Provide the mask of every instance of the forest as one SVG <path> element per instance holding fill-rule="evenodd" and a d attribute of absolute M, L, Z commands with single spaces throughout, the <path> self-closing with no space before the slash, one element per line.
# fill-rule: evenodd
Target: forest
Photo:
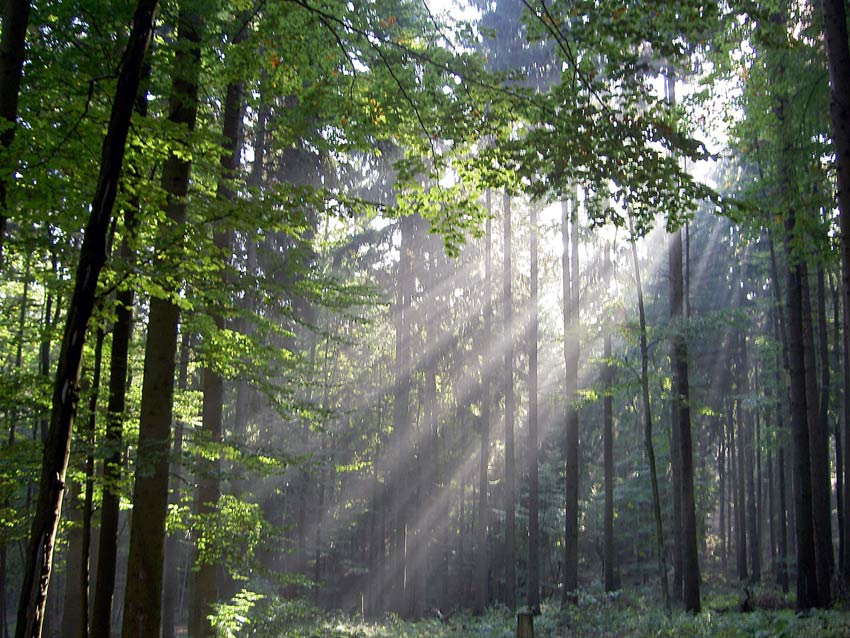
<path fill-rule="evenodd" d="M 0 58 L 0 638 L 487 638 L 803 636 L 837 638 L 850 635 L 850 42 L 843 0 L 62 0 L 4 0 Z"/>

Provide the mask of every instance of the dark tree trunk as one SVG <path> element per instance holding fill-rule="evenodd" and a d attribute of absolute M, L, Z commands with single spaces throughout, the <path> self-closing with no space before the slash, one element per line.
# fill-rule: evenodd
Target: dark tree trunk
<path fill-rule="evenodd" d="M 81 547 L 79 580 L 80 584 L 80 598 L 77 603 L 80 609 L 79 616 L 79 622 L 76 634 L 81 638 L 89 638 L 89 600 L 91 552 L 91 536 L 94 490 L 94 472 L 95 466 L 94 459 L 96 432 L 97 410 L 102 364 L 102 354 L 104 338 L 104 332 L 102 328 L 97 329 L 91 386 L 88 409 L 88 418 L 84 441 L 86 451 L 84 472 L 85 476 Z"/>
<path fill-rule="evenodd" d="M 122 628 L 122 638 L 145 638 L 158 635 L 161 624 L 162 580 L 169 478 L 169 460 L 179 308 L 171 300 L 152 298 L 150 304 L 140 415 L 138 448 L 133 496 L 133 505 Z M 198 79 L 200 70 L 201 16 L 182 6 L 178 20 L 178 34 L 169 107 L 169 118 L 173 123 L 185 125 L 190 131 L 194 129 L 198 104 Z M 191 162 L 172 154 L 167 159 L 163 170 L 162 187 L 167 196 L 164 212 L 168 220 L 178 229 L 185 221 Z"/>
<path fill-rule="evenodd" d="M 55 542 L 64 490 L 71 435 L 77 402 L 77 392 L 85 333 L 94 305 L 98 278 L 106 259 L 107 237 L 123 161 L 131 114 L 140 79 L 143 61 L 152 30 L 153 19 L 158 0 L 139 0 L 134 17 L 133 25 L 119 76 L 106 136 L 103 143 L 102 156 L 96 191 L 84 235 L 72 298 L 69 305 L 54 385 L 51 419 L 44 451 L 36 513 L 32 524 L 19 605 L 16 638 L 38 638 L 41 634 Z"/>
<path fill-rule="evenodd" d="M 681 506 L 681 553 L 682 599 L 687 611 L 697 614 L 700 610 L 700 578 L 696 524 L 693 459 L 690 414 L 687 343 L 682 323 L 684 311 L 682 261 L 682 245 L 681 230 L 671 234 L 668 250 L 670 271 L 670 310 L 673 333 L 673 349 L 672 353 L 674 400 L 678 405 L 677 414 L 678 422 L 673 424 L 678 433 L 678 448 L 670 453 L 678 455 L 681 482 L 678 488 Z"/>
<path fill-rule="evenodd" d="M 241 125 L 243 117 L 243 83 L 234 81 L 226 86 L 223 117 L 223 153 L 221 159 L 221 176 L 218 184 L 216 198 L 226 206 L 232 204 L 236 197 L 231 183 L 235 178 L 239 166 L 241 139 Z M 220 566 L 214 561 L 200 557 L 195 566 L 193 600 L 194 622 L 190 624 L 190 635 L 194 638 L 213 638 L 215 629 L 207 618 L 219 596 L 218 586 Z M 202 411 L 202 429 L 206 442 L 213 445 L 222 443 L 223 430 L 224 380 L 220 372 L 207 363 L 202 372 L 203 406 Z M 195 507 L 198 514 L 207 515 L 216 511 L 220 494 L 220 460 L 209 460 L 201 463 L 198 469 L 197 488 Z M 216 229 L 214 235 L 214 245 L 220 252 L 221 285 L 225 285 L 227 263 L 231 256 L 231 231 Z M 220 308 L 212 308 L 211 315 L 217 331 L 223 330 L 226 324 Z M 242 37 L 236 36 L 234 43 L 241 41 Z"/>
<path fill-rule="evenodd" d="M 814 540 L 818 593 L 818 606 L 827 607 L 831 604 L 830 586 L 832 568 L 834 561 L 832 541 L 832 526 L 830 500 L 831 493 L 829 475 L 828 433 L 821 428 L 823 424 L 819 418 L 814 339 L 807 267 L 804 261 L 799 267 L 801 271 L 802 321 L 802 333 L 804 353 L 804 369 L 809 441 L 812 503 L 811 508 L 814 531 Z"/>
<path fill-rule="evenodd" d="M 640 336 L 642 400 L 643 406 L 644 441 L 650 476 L 653 500 L 653 512 L 656 536 L 656 553 L 661 589 L 666 611 L 671 609 L 666 566 L 661 509 L 655 456 L 652 438 L 652 419 L 650 398 L 648 365 L 649 361 L 645 310 L 639 265 L 632 219 L 630 215 L 629 220 L 629 227 L 638 301 Z"/>
<path fill-rule="evenodd" d="M 843 574 L 843 568 L 846 559 L 845 554 L 846 548 L 844 535 L 845 521 L 843 490 L 845 472 L 844 468 L 843 439 L 841 433 L 841 427 L 842 419 L 836 415 L 834 426 L 834 430 L 836 473 L 836 479 L 835 488 L 839 546 L 838 571 Z M 829 363 L 836 371 L 840 369 L 841 337 L 841 302 L 834 276 L 829 276 L 830 290 L 832 301 L 833 342 L 832 355 Z"/>
<path fill-rule="evenodd" d="M 848 335 L 847 301 L 850 297 L 850 46 L 848 42 L 846 3 L 842 0 L 822 0 L 822 4 L 831 96 L 830 109 L 832 128 L 832 137 L 835 154 L 837 197 L 841 235 L 842 286 L 845 307 L 844 328 L 844 381 L 845 463 L 850 463 L 850 410 L 847 404 L 850 393 L 850 368 L 848 358 Z M 843 570 L 845 579 L 850 579 L 850 526 L 845 520 L 844 531 L 844 561 Z M 844 505 L 846 509 L 850 503 L 850 480 L 845 479 Z"/>
<path fill-rule="evenodd" d="M 812 510 L 812 491 L 807 413 L 807 397 L 805 381 L 805 361 L 803 331 L 803 281 L 806 269 L 800 264 L 791 263 L 791 246 L 795 222 L 793 213 L 789 212 L 786 222 L 786 251 L 789 256 L 787 279 L 787 331 L 791 424 L 794 460 L 793 467 L 797 565 L 797 608 L 801 610 L 817 607 L 819 603 L 815 557 L 813 519 L 809 514 Z"/>
<path fill-rule="evenodd" d="M 566 383 L 566 403 L 565 471 L 566 477 L 565 483 L 566 503 L 564 565 L 562 605 L 577 601 L 578 571 L 578 542 L 579 442 L 578 387 L 579 331 L 579 272 L 577 198 L 575 194 L 571 199 L 571 209 L 568 214 L 566 200 L 562 204 L 562 226 L 563 248 L 562 264 L 563 290 L 564 348 Z"/>
<path fill-rule="evenodd" d="M 538 431 L 538 271 L 537 210 L 532 203 L 531 212 L 530 249 L 530 284 L 528 352 L 529 361 L 528 384 L 529 400 L 528 409 L 529 429 L 528 452 L 529 494 L 528 509 L 528 605 L 533 614 L 540 614 L 539 546 L 539 532 L 538 515 L 539 503 L 538 450 L 539 446 Z"/>
<path fill-rule="evenodd" d="M 745 481 L 741 484 L 746 491 L 746 509 L 743 516 L 747 522 L 748 545 L 750 562 L 750 577 L 752 582 L 759 582 L 761 578 L 761 559 L 755 484 L 754 423 L 755 418 L 752 410 L 744 408 L 744 416 L 741 422 L 742 427 L 739 448 L 743 453 L 743 463 L 739 466 L 746 472 Z M 747 396 L 750 392 L 749 373 L 749 358 L 746 333 L 740 333 L 740 340 L 742 369 L 741 374 L 742 384 L 738 392 Z"/>
<path fill-rule="evenodd" d="M 30 11 L 30 0 L 4 0 L 3 5 L 2 36 L 0 40 L 0 119 L 5 120 L 1 125 L 0 144 L 5 151 L 13 144 L 17 126 L 18 103 L 24 63 L 26 35 Z M 0 175 L 0 263 L 2 263 L 7 217 L 7 194 L 8 186 L 4 178 Z"/>
<path fill-rule="evenodd" d="M 613 450 L 613 404 L 614 366 L 612 360 L 612 342 L 610 329 L 606 325 L 603 340 L 603 382 L 604 386 L 603 411 L 603 450 L 605 507 L 604 516 L 604 583 L 605 591 L 614 591 L 617 587 L 615 575 L 616 559 L 614 536 L 614 473 Z M 610 270 L 610 261 L 606 249 L 606 260 Z"/>
<path fill-rule="evenodd" d="M 505 508 L 506 515 L 504 568 L 505 572 L 505 603 L 512 611 L 516 606 L 516 553 L 515 486 L 516 480 L 514 434 L 514 422 L 515 402 L 513 382 L 514 353 L 513 340 L 513 320 L 511 240 L 512 236 L 511 203 L 507 189 L 504 193 L 503 250 L 503 298 L 504 314 L 503 329 L 506 340 L 504 366 L 505 426 Z"/>

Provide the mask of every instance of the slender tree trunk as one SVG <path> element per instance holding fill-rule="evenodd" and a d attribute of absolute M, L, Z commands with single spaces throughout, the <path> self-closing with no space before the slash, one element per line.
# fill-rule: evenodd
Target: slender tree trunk
<path fill-rule="evenodd" d="M 506 341 L 504 362 L 505 428 L 505 508 L 506 513 L 504 562 L 506 587 L 505 594 L 505 603 L 512 611 L 516 606 L 516 531 L 515 508 L 516 482 L 514 434 L 514 422 L 515 402 L 513 382 L 514 351 L 513 342 L 513 305 L 511 285 L 512 281 L 511 241 L 512 237 L 511 202 L 507 189 L 504 193 L 503 250 L 503 294 L 504 314 L 503 329 Z"/>
<path fill-rule="evenodd" d="M 393 429 L 397 434 L 399 462 L 396 472 L 397 476 L 393 495 L 394 529 L 389 568 L 394 571 L 390 576 L 394 588 L 389 591 L 391 608 L 403 615 L 407 615 L 406 603 L 407 595 L 405 578 L 406 570 L 406 547 L 409 510 L 407 503 L 410 486 L 408 478 L 413 452 L 411 441 L 410 395 L 411 387 L 411 327 L 412 321 L 411 298 L 414 281 L 413 265 L 414 221 L 411 217 L 400 220 L 401 244 L 397 283 L 395 319 L 396 327 L 395 374 L 393 412 Z"/>
<path fill-rule="evenodd" d="M 604 583 L 605 591 L 612 591 L 616 590 L 615 567 L 616 558 L 614 539 L 614 473 L 613 450 L 613 404 L 614 366 L 612 360 L 612 342 L 610 328 L 606 326 L 603 338 L 603 380 L 605 393 L 603 400 L 603 450 L 605 509 L 604 514 Z M 610 265 L 609 250 L 606 248 L 606 262 L 610 278 Z"/>
<path fill-rule="evenodd" d="M 94 490 L 94 471 L 95 467 L 94 458 L 96 434 L 97 411 L 102 365 L 102 356 L 104 337 L 104 332 L 102 328 L 97 329 L 91 387 L 91 393 L 89 398 L 87 427 L 85 433 L 85 445 L 86 449 L 85 466 L 85 482 L 82 525 L 82 541 L 79 579 L 80 583 L 80 599 L 77 604 L 80 608 L 79 624 L 76 633 L 81 638 L 89 638 L 89 601 L 91 550 L 91 536 Z"/>
<path fill-rule="evenodd" d="M 812 503 L 811 507 L 814 531 L 814 540 L 818 593 L 818 606 L 827 607 L 831 605 L 830 584 L 834 561 L 832 541 L 832 526 L 830 500 L 831 493 L 829 475 L 828 433 L 822 429 L 823 424 L 819 417 L 814 338 L 807 266 L 804 262 L 800 264 L 801 274 L 802 316 L 805 384 L 809 438 Z"/>
<path fill-rule="evenodd" d="M 44 451 L 36 513 L 32 524 L 19 605 L 16 638 L 38 638 L 41 634 L 56 536 L 64 491 L 71 436 L 77 401 L 77 391 L 85 332 L 94 306 L 98 277 L 106 258 L 107 238 L 118 182 L 122 167 L 130 119 L 140 80 L 142 64 L 152 30 L 153 17 L 158 4 L 157 0 L 139 0 L 119 76 L 106 136 L 103 144 L 101 166 L 89 220 L 86 226 L 75 281 L 74 291 L 69 306 L 54 386 L 51 419 Z"/>
<path fill-rule="evenodd" d="M 727 570 L 727 540 L 726 529 L 728 492 L 725 462 L 726 449 L 725 442 L 725 432 L 721 421 L 718 445 L 717 463 L 719 498 L 719 529 L 722 573 L 725 575 Z"/>
<path fill-rule="evenodd" d="M 644 429 L 644 440 L 649 469 L 653 500 L 653 512 L 656 535 L 656 551 L 661 591 L 666 611 L 670 612 L 671 606 L 667 575 L 667 570 L 664 547 L 663 528 L 656 464 L 652 435 L 652 419 L 649 387 L 647 330 L 642 287 L 633 224 L 629 215 L 629 227 L 632 257 L 634 266 L 639 315 L 641 362 L 641 377 Z"/>
<path fill-rule="evenodd" d="M 562 605 L 577 602 L 578 570 L 578 498 L 579 484 L 578 467 L 579 457 L 578 406 L 578 363 L 580 343 L 578 334 L 579 314 L 579 282 L 577 198 L 573 194 L 568 212 L 566 201 L 562 202 L 562 228 L 563 248 L 562 263 L 564 318 L 564 348 L 566 383 L 566 396 L 565 481 L 566 506 L 564 564 Z"/>
<path fill-rule="evenodd" d="M 677 486 L 680 500 L 681 557 L 682 597 L 686 610 L 693 613 L 700 612 L 700 578 L 696 524 L 694 484 L 694 472 L 691 433 L 687 343 L 682 322 L 684 318 L 684 305 L 682 243 L 681 231 L 677 231 L 671 235 L 668 247 L 670 274 L 670 310 L 673 333 L 672 363 L 673 367 L 674 401 L 679 405 L 676 414 L 678 421 L 672 425 L 678 433 L 678 449 L 671 450 L 671 454 L 677 454 L 681 483 Z"/>
<path fill-rule="evenodd" d="M 819 602 L 816 570 L 813 521 L 809 513 L 812 507 L 812 491 L 807 414 L 807 397 L 805 381 L 805 362 L 803 332 L 803 280 L 806 272 L 801 263 L 792 264 L 790 260 L 794 226 L 795 222 L 793 213 L 789 213 L 786 223 L 786 250 L 789 256 L 787 283 L 788 324 L 786 328 L 787 334 L 789 370 L 789 383 L 791 403 L 791 422 L 794 460 L 793 464 L 797 565 L 797 608 L 803 610 L 818 606 Z"/>
<path fill-rule="evenodd" d="M 17 126 L 18 105 L 25 53 L 25 43 L 30 11 L 30 0 L 4 0 L 3 4 L 2 37 L 0 37 L 0 120 L 6 120 L 0 123 L 0 143 L 4 152 L 13 144 Z M 8 186 L 4 177 L 0 175 L 0 263 L 2 263 L 7 217 L 7 194 Z"/>
<path fill-rule="evenodd" d="M 848 40 L 846 5 L 843 0 L 822 0 L 822 4 L 831 96 L 830 109 L 837 181 L 837 199 L 841 237 L 842 286 L 845 312 L 844 321 L 844 386 L 845 462 L 850 464 L 850 410 L 848 403 L 850 395 L 850 367 L 848 359 L 848 330 L 847 301 L 850 297 L 850 46 Z M 850 526 L 845 520 L 844 531 L 844 558 L 843 571 L 846 580 L 850 581 Z M 845 479 L 844 505 L 846 509 L 850 503 L 850 480 Z"/>
<path fill-rule="evenodd" d="M 529 428 L 528 451 L 529 493 L 528 510 L 528 606 L 534 614 L 540 614 L 539 549 L 539 533 L 538 516 L 539 504 L 538 451 L 539 447 L 538 434 L 538 296 L 538 279 L 537 210 L 533 204 L 531 210 L 530 251 L 530 284 L 528 352 L 529 361 L 528 384 L 529 399 L 528 410 Z"/>
<path fill-rule="evenodd" d="M 150 304 L 137 452 L 126 588 L 122 625 L 122 638 L 145 638 L 158 635 L 161 623 L 162 580 L 169 478 L 169 460 L 179 308 L 171 300 L 152 298 Z M 169 119 L 193 131 L 197 115 L 202 21 L 200 15 L 193 13 L 194 7 L 183 6 L 178 17 L 178 42 L 175 55 Z M 164 214 L 176 229 L 185 222 L 191 162 L 172 154 L 166 161 L 163 171 L 162 186 L 167 195 Z"/>
<path fill-rule="evenodd" d="M 178 534 L 174 533 L 166 537 L 163 591 L 162 638 L 175 638 L 180 614 L 180 608 L 183 554 Z M 182 475 L 183 467 L 183 455 L 184 423 L 179 419 L 175 425 L 175 429 L 170 462 L 170 474 L 169 505 L 178 505 L 181 500 L 182 485 L 185 479 Z M 189 368 L 191 349 L 191 335 L 184 331 L 181 336 L 177 377 L 177 389 L 185 393 L 189 388 Z"/>
<path fill-rule="evenodd" d="M 489 354 L 492 343 L 492 325 L 493 317 L 492 294 L 492 211 L 491 192 L 488 188 L 485 195 L 487 214 L 485 233 L 484 313 L 484 355 L 482 359 L 481 382 L 482 386 L 481 415 L 481 432 L 479 468 L 478 555 L 476 559 L 477 573 L 477 591 L 476 612 L 484 613 L 488 599 L 489 563 L 489 553 L 487 543 L 487 533 L 489 517 L 488 495 L 489 485 L 488 475 L 490 452 L 490 422 L 491 416 L 490 403 L 492 395 L 491 388 L 491 359 Z"/>
<path fill-rule="evenodd" d="M 850 511 L 850 297 L 843 289 L 842 300 L 842 417 L 844 429 L 844 453 L 845 465 L 843 495 L 845 510 L 844 543 L 845 548 L 843 570 L 845 584 L 850 583 L 850 516 L 847 515 Z M 842 263 L 842 274 L 846 267 Z"/>
<path fill-rule="evenodd" d="M 846 549 L 844 533 L 846 523 L 844 507 L 843 489 L 845 472 L 844 468 L 843 439 L 841 433 L 841 425 L 842 419 L 836 415 L 834 427 L 836 474 L 835 490 L 839 541 L 839 548 L 838 571 L 843 574 L 843 568 L 846 559 L 845 555 Z M 841 338 L 840 299 L 834 276 L 829 276 L 830 290 L 832 301 L 833 344 L 832 353 L 829 363 L 836 371 L 840 369 Z"/>
<path fill-rule="evenodd" d="M 743 518 L 746 522 L 749 546 L 750 572 L 750 578 L 752 582 L 759 582 L 761 577 L 760 542 L 758 528 L 758 517 L 756 499 L 754 449 L 754 417 L 753 410 L 741 405 L 743 416 L 741 420 L 740 443 L 739 448 L 743 456 L 740 468 L 747 473 L 741 484 L 742 491 L 746 489 L 746 499 L 741 501 L 745 508 L 742 512 Z M 749 372 L 750 368 L 746 334 L 742 332 L 740 336 L 741 360 L 742 369 L 741 374 L 741 386 L 738 391 L 743 395 L 750 395 Z"/>
<path fill-rule="evenodd" d="M 241 124 L 243 117 L 243 82 L 232 82 L 226 86 L 223 117 L 223 153 L 221 159 L 221 176 L 219 180 L 216 198 L 226 205 L 234 203 L 235 195 L 231 182 L 235 179 L 239 164 L 241 140 Z M 214 562 L 201 556 L 195 567 L 193 606 L 195 613 L 195 621 L 190 628 L 190 635 L 194 638 L 214 638 L 215 629 L 207 618 L 219 595 L 218 586 L 220 566 Z M 207 443 L 218 446 L 223 440 L 224 379 L 219 371 L 208 363 L 202 370 L 203 399 L 202 418 L 202 429 Z M 216 511 L 221 493 L 220 482 L 220 460 L 203 461 L 198 469 L 198 483 L 195 506 L 197 514 L 207 515 Z M 214 235 L 214 245 L 220 252 L 221 284 L 225 284 L 225 270 L 231 255 L 232 231 L 216 229 Z M 217 331 L 223 330 L 226 324 L 220 308 L 213 308 L 211 315 Z M 234 43 L 241 41 L 243 37 L 237 36 Z"/>

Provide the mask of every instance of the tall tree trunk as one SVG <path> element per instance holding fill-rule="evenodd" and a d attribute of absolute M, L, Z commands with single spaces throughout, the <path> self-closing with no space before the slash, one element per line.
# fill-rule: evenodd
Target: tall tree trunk
<path fill-rule="evenodd" d="M 721 559 L 721 571 L 725 575 L 728 567 L 727 560 L 728 553 L 726 528 L 728 492 L 725 461 L 726 451 L 725 441 L 726 439 L 725 431 L 721 420 L 718 442 L 717 464 L 719 499 L 719 528 Z"/>
<path fill-rule="evenodd" d="M 514 355 L 513 338 L 513 321 L 511 240 L 512 236 L 511 203 L 509 192 L 505 190 L 503 199 L 504 207 L 503 234 L 503 317 L 504 335 L 506 340 L 504 365 L 505 425 L 505 508 L 506 513 L 504 566 L 505 570 L 505 603 L 512 611 L 516 606 L 516 558 L 515 481 L 514 417 L 515 403 L 513 380 Z"/>
<path fill-rule="evenodd" d="M 786 250 L 789 256 L 787 279 L 787 332 L 792 439 L 793 443 L 794 467 L 793 475 L 794 485 L 797 568 L 797 608 L 803 610 L 818 606 L 819 602 L 815 557 L 813 518 L 808 514 L 812 509 L 812 491 L 807 414 L 807 397 L 805 381 L 805 362 L 803 332 L 803 300 L 805 269 L 800 263 L 791 263 L 791 248 L 795 222 L 793 212 L 789 212 L 786 222 Z"/>
<path fill-rule="evenodd" d="M 127 580 L 122 625 L 122 638 L 145 638 L 158 635 L 161 623 L 162 579 L 169 477 L 169 460 L 179 308 L 171 300 L 152 298 L 150 304 L 140 415 L 139 434 L 127 570 Z M 200 69 L 200 47 L 203 22 L 193 7 L 182 6 L 178 18 L 178 34 L 169 107 L 169 118 L 173 123 L 185 125 L 190 132 L 194 129 L 198 104 L 198 80 Z M 162 188 L 168 194 L 164 212 L 172 226 L 178 228 L 185 222 L 191 162 L 173 154 L 167 158 L 163 171 Z"/>
<path fill-rule="evenodd" d="M 653 427 L 649 388 L 649 378 L 648 367 L 649 361 L 646 322 L 643 294 L 634 230 L 631 215 L 629 215 L 629 230 L 638 302 L 640 338 L 641 364 L 641 382 L 643 409 L 644 433 L 644 441 L 650 475 L 653 503 L 653 515 L 655 524 L 656 540 L 656 553 L 659 575 L 660 587 L 666 610 L 670 612 L 671 606 L 667 575 L 667 569 L 665 555 L 661 509 L 654 448 L 652 438 L 652 431 Z"/>
<path fill-rule="evenodd" d="M 75 279 L 74 291 L 69 305 L 54 385 L 51 419 L 44 451 L 36 512 L 32 524 L 19 605 L 16 638 L 38 638 L 41 634 L 55 542 L 64 490 L 71 436 L 76 408 L 81 359 L 86 330 L 94 305 L 98 278 L 106 258 L 107 236 L 122 166 L 133 105 L 139 85 L 143 61 L 152 30 L 153 17 L 158 4 L 158 0 L 139 0 L 119 76 L 106 136 L 104 140 L 97 186 L 85 232 Z"/>
<path fill-rule="evenodd" d="M 174 533 L 167 536 L 165 549 L 163 607 L 161 629 L 163 638 L 175 638 L 180 612 L 180 607 L 183 553 L 178 533 Z M 185 424 L 179 419 L 175 425 L 174 439 L 172 446 L 170 464 L 170 474 L 169 505 L 178 505 L 181 500 L 182 485 L 185 479 L 182 475 L 183 463 L 183 441 Z M 184 331 L 181 335 L 177 376 L 177 389 L 184 392 L 189 389 L 189 367 L 191 351 L 191 335 Z"/>
<path fill-rule="evenodd" d="M 218 184 L 216 198 L 226 205 L 234 203 L 235 195 L 232 182 L 236 177 L 240 159 L 241 125 L 244 111 L 243 104 L 244 85 L 240 82 L 230 82 L 226 88 L 223 117 L 223 153 L 221 157 L 221 175 Z M 190 624 L 190 635 L 194 638 L 214 638 L 215 629 L 207 618 L 214 603 L 218 602 L 218 586 L 220 566 L 214 561 L 201 556 L 195 565 L 193 607 L 195 613 L 194 622 Z M 202 411 L 202 428 L 206 442 L 214 446 L 221 444 L 223 436 L 224 379 L 220 372 L 207 362 L 202 371 L 203 406 Z M 195 505 L 196 513 L 206 516 L 216 511 L 221 493 L 220 484 L 220 460 L 203 461 L 198 468 L 198 482 Z M 221 285 L 225 284 L 227 263 L 231 256 L 232 232 L 227 230 L 216 229 L 214 233 L 214 244 L 220 253 Z M 220 308 L 212 308 L 211 315 L 217 331 L 223 330 L 226 324 Z M 244 38 L 237 35 L 233 42 L 237 44 Z"/>
<path fill-rule="evenodd" d="M 677 454 L 681 481 L 678 487 L 681 511 L 681 554 L 682 599 L 687 611 L 697 614 L 700 610 L 700 579 L 696 525 L 694 482 L 694 472 L 691 434 L 687 343 L 682 323 L 684 319 L 684 305 L 682 243 L 681 231 L 677 230 L 670 236 L 668 248 L 670 275 L 670 311 L 673 334 L 672 353 L 674 400 L 678 408 L 676 412 L 679 421 L 672 425 L 678 433 L 678 449 L 671 450 L 671 454 Z"/>
<path fill-rule="evenodd" d="M 389 592 L 391 608 L 403 615 L 407 615 L 406 560 L 407 530 L 409 515 L 409 474 L 413 454 L 410 409 L 411 373 L 411 327 L 412 321 L 411 298 L 414 284 L 413 253 L 415 221 L 409 217 L 400 219 L 401 239 L 397 283 L 395 318 L 396 329 L 395 372 L 393 407 L 393 431 L 397 433 L 398 457 L 392 507 L 394 522 L 394 528 L 389 565 L 392 588 Z"/>
<path fill-rule="evenodd" d="M 492 333 L 493 308 L 492 301 L 492 211 L 491 192 L 488 188 L 485 195 L 488 215 L 485 224 L 484 321 L 484 354 L 482 358 L 481 383 L 481 420 L 479 470 L 479 489 L 478 534 L 478 555 L 476 559 L 477 573 L 477 590 L 476 611 L 481 614 L 485 611 L 488 598 L 489 566 L 489 554 L 487 544 L 487 533 L 489 518 L 488 496 L 489 484 L 488 476 L 490 452 L 490 422 L 491 416 L 490 403 L 492 395 L 491 388 L 491 375 L 492 363 L 489 352 L 493 344 Z"/>
<path fill-rule="evenodd" d="M 850 394 L 850 367 L 848 359 L 848 335 L 847 301 L 850 297 L 850 47 L 848 40 L 846 5 L 843 0 L 822 0 L 822 4 L 831 96 L 830 109 L 837 181 L 837 198 L 841 236 L 842 288 L 845 308 L 844 327 L 844 380 L 845 462 L 850 464 L 850 409 L 848 405 Z M 844 577 L 850 581 L 850 526 L 845 520 L 844 531 Z M 845 479 L 844 505 L 846 510 L 850 502 L 850 480 Z"/>
<path fill-rule="evenodd" d="M 562 258 L 565 377 L 566 413 L 565 454 L 565 497 L 566 509 L 562 605 L 577 602 L 578 570 L 578 502 L 579 480 L 578 464 L 579 460 L 578 405 L 578 362 L 580 345 L 578 332 L 579 318 L 579 280 L 577 198 L 573 194 L 568 212 L 566 201 L 562 202 L 562 224 L 563 252 Z"/>
<path fill-rule="evenodd" d="M 528 456 L 529 490 L 528 513 L 529 519 L 528 528 L 528 605 L 534 615 L 540 613 L 539 550 L 539 531 L 538 514 L 539 504 L 538 451 L 539 447 L 538 432 L 538 289 L 538 273 L 537 210 L 532 203 L 531 212 L 530 249 L 530 284 L 528 352 L 528 390 L 529 394 L 528 415 L 529 423 Z"/>
<path fill-rule="evenodd" d="M 841 433 L 841 427 L 842 419 L 836 415 L 834 426 L 834 430 L 836 473 L 835 493 L 838 524 L 839 548 L 838 571 L 843 574 L 843 568 L 846 559 L 845 555 L 846 549 L 844 531 L 846 523 L 844 506 L 843 489 L 845 472 L 844 468 L 843 439 Z M 840 369 L 841 337 L 841 302 L 835 277 L 829 276 L 830 290 L 832 301 L 833 344 L 832 353 L 829 363 L 835 371 Z"/>
<path fill-rule="evenodd" d="M 5 151 L 13 144 L 17 126 L 18 103 L 24 63 L 26 34 L 30 11 L 30 0 L 4 0 L 3 4 L 2 37 L 0 37 L 0 118 L 5 121 L 0 124 L 0 144 Z M 0 263 L 2 263 L 7 217 L 7 196 L 8 186 L 4 177 L 0 174 Z"/>
<path fill-rule="evenodd" d="M 612 343 L 610 327 L 605 324 L 603 340 L 603 384 L 604 388 L 603 409 L 603 452 L 605 505 L 604 506 L 604 581 L 605 591 L 612 591 L 616 589 L 615 567 L 616 557 L 614 539 L 614 472 L 613 449 L 613 413 L 614 367 L 612 359 Z M 610 247 L 605 248 L 606 276 L 609 282 L 612 278 L 610 256 Z"/>
<path fill-rule="evenodd" d="M 739 421 L 742 428 L 740 432 L 739 450 L 741 454 L 740 470 L 746 473 L 741 483 L 742 492 L 746 489 L 746 498 L 741 500 L 743 518 L 746 522 L 748 540 L 750 575 L 751 582 L 759 582 L 761 578 L 760 545 L 758 530 L 758 516 L 756 503 L 754 449 L 754 417 L 753 410 L 745 406 L 743 401 L 741 407 L 743 418 Z M 741 352 L 741 385 L 738 392 L 745 396 L 750 394 L 749 371 L 750 367 L 746 333 L 742 332 L 739 336 Z"/>
<path fill-rule="evenodd" d="M 89 398 L 87 427 L 85 433 L 85 445 L 86 451 L 84 471 L 85 475 L 84 492 L 80 565 L 79 579 L 80 583 L 80 599 L 77 603 L 80 608 L 80 614 L 79 623 L 76 634 L 81 638 L 89 638 L 89 602 L 91 549 L 91 536 L 94 490 L 94 458 L 96 435 L 97 409 L 102 366 L 102 356 L 104 337 L 104 332 L 102 328 L 97 328 L 91 387 L 91 393 Z"/>
<path fill-rule="evenodd" d="M 850 473 L 850 297 L 843 289 L 842 300 L 842 418 L 844 430 L 844 453 L 845 465 L 843 495 L 845 509 L 844 546 L 845 546 L 844 561 L 842 568 L 845 584 L 850 583 L 850 514 Z M 846 266 L 842 264 L 842 277 L 846 276 L 843 273 Z"/>
<path fill-rule="evenodd" d="M 802 315 L 805 383 L 809 440 L 812 502 L 811 507 L 814 531 L 814 540 L 819 606 L 828 607 L 831 603 L 830 587 L 832 568 L 834 561 L 832 541 L 832 526 L 830 500 L 831 493 L 829 475 L 828 433 L 822 429 L 822 423 L 819 417 L 814 338 L 808 272 L 805 262 L 801 262 L 801 275 Z"/>

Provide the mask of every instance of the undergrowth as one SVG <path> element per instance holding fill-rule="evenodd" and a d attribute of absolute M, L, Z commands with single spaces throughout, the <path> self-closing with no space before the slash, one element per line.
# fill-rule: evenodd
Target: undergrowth
<path fill-rule="evenodd" d="M 751 588 L 749 600 L 757 607 L 752 612 L 742 613 L 739 606 L 745 597 L 742 589 L 722 588 L 705 588 L 703 595 L 703 612 L 695 616 L 679 610 L 667 615 L 651 591 L 637 589 L 606 594 L 600 590 L 583 590 L 576 605 L 561 610 L 557 604 L 544 604 L 542 614 L 534 619 L 535 638 L 845 638 L 850 636 L 850 614 L 844 606 L 803 615 L 795 614 L 791 598 L 767 588 Z M 220 606 L 215 618 L 222 638 L 515 638 L 515 615 L 503 607 L 494 607 L 481 616 L 455 614 L 446 622 L 431 618 L 404 620 L 390 614 L 378 620 L 368 620 L 360 616 L 320 611 L 302 599 L 286 600 L 272 596 L 259 596 L 244 592 L 228 604 Z"/>

